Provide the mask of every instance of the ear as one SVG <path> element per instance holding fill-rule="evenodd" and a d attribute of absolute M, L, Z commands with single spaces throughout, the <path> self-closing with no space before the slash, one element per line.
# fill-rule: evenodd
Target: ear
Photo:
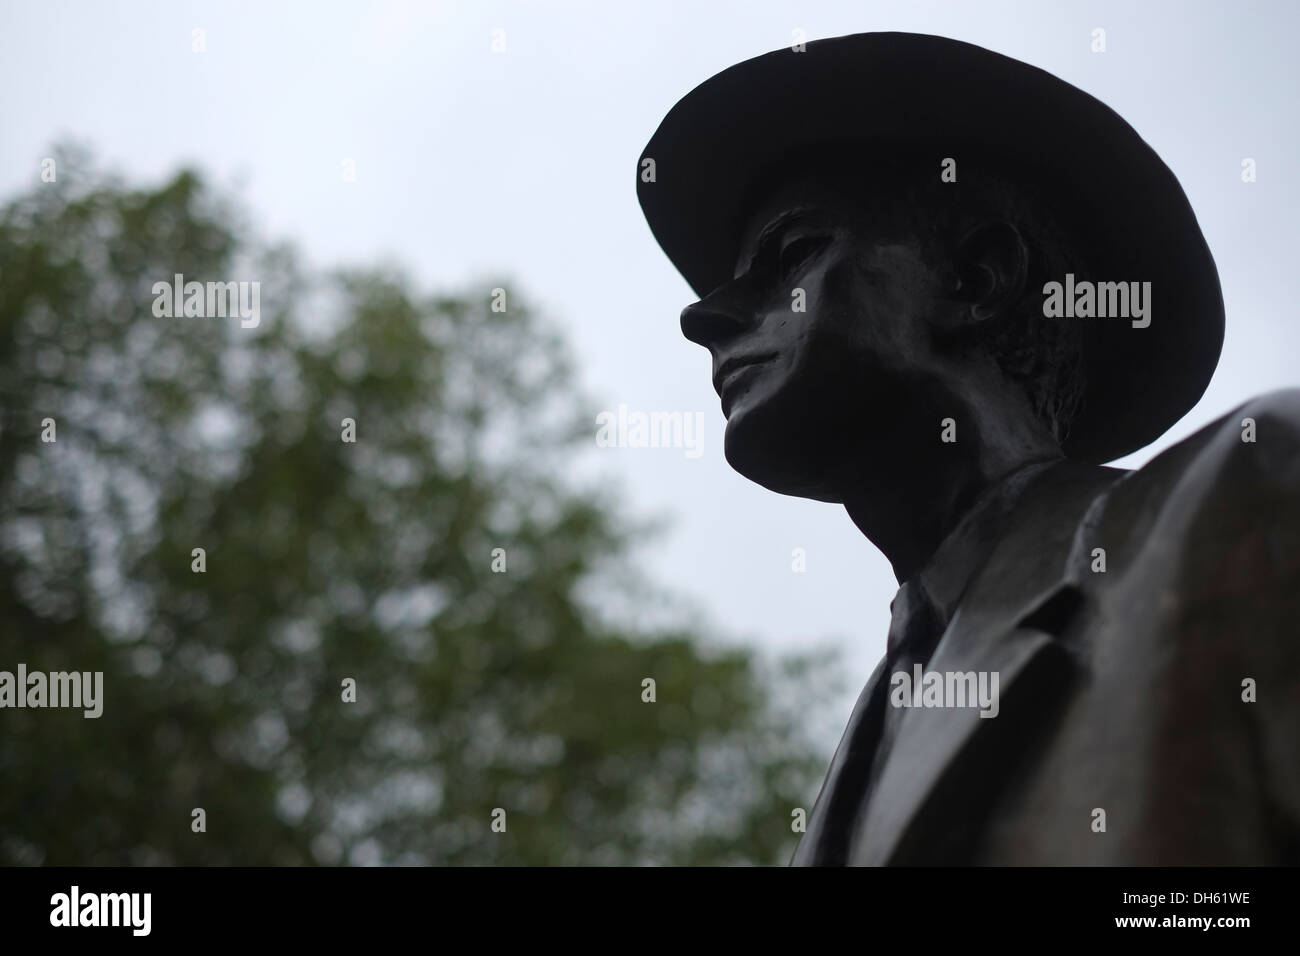
<path fill-rule="evenodd" d="M 978 326 L 1005 315 L 1019 301 L 1025 290 L 1029 267 L 1027 246 L 1018 228 L 1010 222 L 998 220 L 983 223 L 973 228 L 960 240 L 955 251 L 956 282 L 955 299 L 966 305 L 967 326 Z"/>

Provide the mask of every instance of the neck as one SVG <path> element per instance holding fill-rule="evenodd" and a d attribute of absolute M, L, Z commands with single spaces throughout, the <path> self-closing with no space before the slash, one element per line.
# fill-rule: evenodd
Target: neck
<path fill-rule="evenodd" d="M 898 466 L 882 476 L 878 456 L 865 456 L 860 460 L 875 467 L 858 469 L 841 498 L 852 521 L 888 558 L 900 583 L 909 580 L 925 568 L 940 546 L 966 517 L 996 489 L 1003 499 L 990 515 L 987 535 L 997 534 L 997 516 L 1015 505 L 1023 494 L 1027 482 L 1007 482 L 1012 475 L 1065 459 L 1057 443 L 1043 437 L 1018 438 L 1004 428 L 991 432 L 977 428 L 979 415 L 970 415 L 967 422 L 957 419 L 960 440 L 945 445 L 936 440 L 913 454 L 897 456 Z"/>

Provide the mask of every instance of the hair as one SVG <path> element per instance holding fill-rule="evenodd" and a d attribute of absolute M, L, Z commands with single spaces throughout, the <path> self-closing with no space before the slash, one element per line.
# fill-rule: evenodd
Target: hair
<path fill-rule="evenodd" d="M 960 240 L 979 224 L 1001 221 L 1015 225 L 1028 249 L 1028 270 L 1023 293 L 998 321 L 981 325 L 974 333 L 952 332 L 951 346 L 983 348 L 1005 375 L 1021 389 L 1033 411 L 1061 444 L 1065 442 L 1084 393 L 1083 338 L 1079 323 L 1043 320 L 1041 289 L 1046 281 L 1060 281 L 1066 272 L 1085 277 L 1089 270 L 1071 230 L 1065 228 L 1033 175 L 1008 176 L 999 170 L 1021 168 L 986 155 L 959 159 L 956 182 L 942 181 L 939 153 L 894 157 L 864 156 L 861 146 L 796 154 L 759 181 L 764 190 L 793 175 L 810 174 L 851 187 L 855 200 L 871 210 L 874 228 L 884 228 L 918 239 L 926 256 L 934 263 L 953 263 Z"/>

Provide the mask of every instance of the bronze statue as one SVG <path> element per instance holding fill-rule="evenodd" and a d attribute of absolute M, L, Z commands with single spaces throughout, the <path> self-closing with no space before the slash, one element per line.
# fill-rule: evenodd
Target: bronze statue
<path fill-rule="evenodd" d="M 1219 357 L 1225 316 L 1215 264 L 1176 177 L 1127 123 L 1099 101 L 1041 70 L 966 43 L 930 36 L 869 32 L 748 59 L 703 83 L 673 107 L 641 155 L 637 193 L 655 237 L 700 298 L 680 315 L 683 334 L 708 349 L 726 425 L 725 457 L 738 472 L 773 491 L 838 503 L 889 559 L 899 580 L 886 656 L 861 692 L 792 862 L 796 864 L 1297 864 L 1300 850 L 1300 389 L 1253 399 L 1132 472 L 1103 465 L 1156 439 L 1200 399 Z"/>

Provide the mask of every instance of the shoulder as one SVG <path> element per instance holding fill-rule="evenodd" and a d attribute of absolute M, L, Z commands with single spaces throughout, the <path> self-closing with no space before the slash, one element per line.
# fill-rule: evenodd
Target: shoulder
<path fill-rule="evenodd" d="M 1287 389 L 1250 399 L 1118 481 L 1101 500 L 1099 520 L 1085 529 L 1090 542 L 1104 546 L 1116 571 L 1124 569 L 1110 584 L 1127 583 L 1146 592 L 1179 595 L 1188 607 L 1221 600 L 1244 605 L 1276 598 L 1290 605 L 1300 593 L 1300 389 Z"/>
<path fill-rule="evenodd" d="M 1263 394 L 1233 409 L 1118 481 L 1104 497 L 1098 522 L 1087 530 L 1090 538 L 1104 538 L 1123 558 L 1122 563 L 1148 580 L 1163 580 L 1171 590 L 1205 595 L 1261 589 L 1300 590 L 1300 388 Z"/>
<path fill-rule="evenodd" d="M 1168 496 L 1166 507 L 1176 501 L 1185 507 L 1205 498 L 1270 487 L 1288 490 L 1293 497 L 1300 494 L 1300 387 L 1265 393 L 1242 404 L 1160 454 L 1121 482 L 1131 492 L 1142 490 Z"/>
<path fill-rule="evenodd" d="M 1258 445 L 1268 453 L 1295 452 L 1300 449 L 1300 388 L 1289 388 L 1269 392 L 1249 400 L 1215 421 L 1187 440 L 1191 442 L 1206 432 L 1207 449 L 1216 449 L 1222 452 L 1235 450 L 1239 446 Z"/>

